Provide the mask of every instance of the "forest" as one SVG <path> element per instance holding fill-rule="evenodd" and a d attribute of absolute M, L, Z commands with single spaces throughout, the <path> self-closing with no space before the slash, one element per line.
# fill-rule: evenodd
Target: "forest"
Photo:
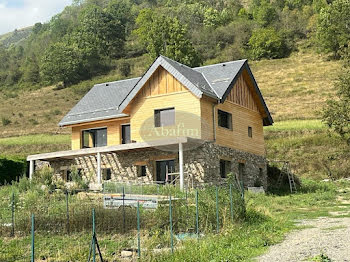
<path fill-rule="evenodd" d="M 320 52 L 329 53 L 333 59 L 339 59 L 340 53 L 350 38 L 349 27 L 338 25 L 350 14 L 350 2 L 342 0 L 327 0 L 222 0 L 218 1 L 204 0 L 190 0 L 184 1 L 171 0 L 74 0 L 73 3 L 46 23 L 36 23 L 30 30 L 30 34 L 17 30 L 11 36 L 22 41 L 0 41 L 0 89 L 25 89 L 59 83 L 59 87 L 66 87 L 70 85 L 116 69 L 125 77 L 129 75 L 131 66 L 127 59 L 140 56 L 146 53 L 149 55 L 149 65 L 160 53 L 189 66 L 195 66 L 211 63 L 246 58 L 257 60 L 264 58 L 271 59 L 287 57 L 291 52 L 297 50 L 300 41 L 309 48 L 313 48 Z"/>

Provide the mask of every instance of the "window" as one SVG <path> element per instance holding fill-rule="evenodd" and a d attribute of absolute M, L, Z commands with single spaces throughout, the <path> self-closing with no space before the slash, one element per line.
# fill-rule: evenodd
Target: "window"
<path fill-rule="evenodd" d="M 167 109 L 163 109 L 155 110 L 154 113 L 154 117 L 155 127 L 158 127 L 175 125 L 175 108 L 169 108 Z"/>
<path fill-rule="evenodd" d="M 146 175 L 146 165 L 140 165 L 142 166 L 138 166 L 138 177 L 145 177 Z"/>
<path fill-rule="evenodd" d="M 84 148 L 88 148 L 106 146 L 107 144 L 107 128 L 102 128 L 98 129 L 94 129 L 84 130 L 82 132 L 82 147 Z"/>
<path fill-rule="evenodd" d="M 130 128 L 130 124 L 126 124 L 128 125 L 122 125 L 122 144 L 126 144 L 131 142 Z"/>
<path fill-rule="evenodd" d="M 218 110 L 218 125 L 225 128 L 233 130 L 232 129 L 232 114 L 229 113 L 224 111 Z"/>
<path fill-rule="evenodd" d="M 248 136 L 252 138 L 252 127 L 248 126 Z"/>
<path fill-rule="evenodd" d="M 111 169 L 109 168 L 103 168 L 102 171 L 102 176 L 103 180 L 111 180 Z"/>
<path fill-rule="evenodd" d="M 230 173 L 231 167 L 231 161 L 227 161 L 227 160 L 220 159 L 220 174 L 221 178 L 226 178 L 228 173 Z"/>
<path fill-rule="evenodd" d="M 69 182 L 73 181 L 73 179 L 72 174 L 70 169 L 68 169 L 65 167 L 64 169 L 60 170 L 60 174 L 63 180 L 67 182 Z"/>

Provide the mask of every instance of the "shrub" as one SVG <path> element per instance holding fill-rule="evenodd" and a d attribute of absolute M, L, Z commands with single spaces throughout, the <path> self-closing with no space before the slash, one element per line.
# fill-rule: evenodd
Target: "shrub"
<path fill-rule="evenodd" d="M 130 63 L 126 62 L 128 61 L 123 60 L 123 62 L 122 60 L 119 66 L 119 70 L 121 74 L 125 77 L 129 76 L 131 72 L 131 67 Z"/>
<path fill-rule="evenodd" d="M 38 121 L 32 118 L 28 120 L 32 125 L 38 125 Z"/>
<path fill-rule="evenodd" d="M 61 113 L 61 111 L 57 109 L 50 111 L 50 114 L 53 115 L 60 115 Z"/>
<path fill-rule="evenodd" d="M 79 171 L 76 166 L 71 166 L 71 171 L 72 181 L 75 182 L 78 188 L 78 189 L 82 189 L 87 190 L 89 187 L 89 181 L 84 179 Z"/>
<path fill-rule="evenodd" d="M 10 158 L 0 157 L 0 185 L 6 183 L 4 182 L 10 183 L 15 180 L 16 180 L 16 177 L 19 177 L 23 175 L 26 169 L 26 167 L 27 163 L 25 159 L 19 158 Z"/>
<path fill-rule="evenodd" d="M 20 193 L 25 192 L 31 189 L 32 189 L 33 184 L 31 180 L 25 176 L 22 176 L 19 180 L 15 185 L 16 185 Z"/>
<path fill-rule="evenodd" d="M 34 176 L 35 181 L 46 186 L 51 190 L 53 190 L 55 189 L 55 185 L 53 182 L 53 176 L 54 174 L 53 169 L 47 166 L 46 166 L 35 172 Z"/>
<path fill-rule="evenodd" d="M 1 122 L 2 120 L 2 125 L 5 126 L 9 125 L 10 123 L 11 125 L 11 120 L 9 118 L 3 117 L 2 116 Z"/>
<path fill-rule="evenodd" d="M 276 31 L 272 28 L 262 28 L 253 32 L 253 33 L 249 41 L 249 52 L 252 59 L 256 59 L 258 60 L 264 58 L 272 59 L 286 57 L 289 53 L 285 40 L 280 33 Z"/>

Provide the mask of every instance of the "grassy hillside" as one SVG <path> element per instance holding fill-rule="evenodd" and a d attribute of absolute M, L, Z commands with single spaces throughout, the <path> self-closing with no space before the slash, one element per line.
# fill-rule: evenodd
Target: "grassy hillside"
<path fill-rule="evenodd" d="M 31 26 L 29 27 L 23 28 L 1 35 L 0 36 L 0 44 L 1 44 L 7 47 L 11 45 L 12 44 L 17 44 L 28 37 L 32 31 L 33 27 Z"/>
<path fill-rule="evenodd" d="M 326 99 L 334 93 L 333 83 L 341 66 L 339 61 L 330 61 L 323 57 L 314 53 L 304 53 L 300 52 L 292 54 L 289 58 L 270 60 L 255 61 L 249 62 L 275 122 L 274 126 L 265 128 L 268 158 L 273 159 L 286 159 L 291 161 L 293 169 L 299 174 L 310 177 L 321 178 L 327 176 L 327 167 L 335 167 L 337 175 L 344 175 L 347 166 L 336 155 L 335 160 L 329 161 L 341 149 L 346 149 L 341 140 L 333 135 L 329 136 L 329 132 L 319 119 L 319 112 L 322 108 Z M 54 86 L 32 91 L 22 91 L 18 93 L 0 92 L 0 118 L 10 120 L 9 124 L 0 123 L 0 150 L 3 154 L 25 156 L 29 154 L 70 149 L 70 129 L 57 127 L 59 121 L 95 83 L 110 81 L 123 78 L 116 69 L 108 75 L 97 77 L 66 89 L 55 90 Z M 150 62 L 146 55 L 129 61 L 133 65 L 131 77 L 141 75 Z M 9 138 L 16 136 L 23 136 L 18 138 Z"/>

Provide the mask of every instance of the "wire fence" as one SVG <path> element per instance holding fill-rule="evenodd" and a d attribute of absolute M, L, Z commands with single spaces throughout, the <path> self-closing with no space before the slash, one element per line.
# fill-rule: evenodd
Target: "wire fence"
<path fill-rule="evenodd" d="M 12 194 L 7 198 L 2 199 L 0 203 L 0 236 L 4 241 L 0 243 L 0 261 L 28 261 L 35 258 L 45 258 L 58 256 L 48 251 L 47 245 L 53 245 L 52 238 L 59 237 L 69 244 L 74 246 L 74 240 L 68 241 L 78 235 L 86 236 L 84 243 L 80 243 L 85 251 L 81 251 L 85 260 L 90 257 L 95 260 L 100 255 L 106 259 L 113 259 L 120 254 L 120 250 L 125 249 L 132 250 L 135 256 L 146 255 L 156 249 L 168 249 L 172 252 L 181 241 L 188 238 L 198 238 L 209 233 L 219 233 L 222 227 L 244 217 L 245 209 L 243 190 L 239 186 L 231 184 L 216 186 L 206 185 L 196 189 L 182 191 L 171 185 L 147 185 L 116 183 L 109 183 L 104 185 L 102 193 L 82 192 L 42 192 L 30 191 L 23 194 Z M 99 246 L 99 236 L 104 242 L 115 235 L 126 236 L 134 240 L 127 243 L 115 243 L 117 252 L 107 252 L 107 245 Z M 59 253 L 70 252 L 65 249 L 61 250 L 54 248 L 55 252 Z"/>

